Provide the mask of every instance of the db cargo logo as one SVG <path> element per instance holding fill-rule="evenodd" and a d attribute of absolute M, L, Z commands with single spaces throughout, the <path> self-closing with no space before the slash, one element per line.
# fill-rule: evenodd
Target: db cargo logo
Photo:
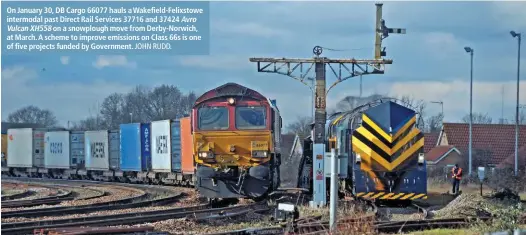
<path fill-rule="evenodd" d="M 104 143 L 102 142 L 93 142 L 91 145 L 91 153 L 93 158 L 104 158 L 105 155 L 104 150 Z"/>
<path fill-rule="evenodd" d="M 149 130 L 150 129 L 146 128 L 144 130 L 144 139 L 145 137 L 144 145 L 145 151 L 149 152 L 150 151 L 149 148 L 150 150 L 149 141 Z"/>
<path fill-rule="evenodd" d="M 156 139 L 157 148 L 156 150 L 158 154 L 163 154 L 168 153 L 168 146 L 167 142 L 168 136 L 164 135 L 162 136 L 157 136 Z"/>
<path fill-rule="evenodd" d="M 13 139 L 13 135 L 9 135 L 9 138 L 12 142 Z"/>
<path fill-rule="evenodd" d="M 50 145 L 50 153 L 55 154 L 62 154 L 62 147 L 63 147 L 61 142 L 51 142 Z"/>

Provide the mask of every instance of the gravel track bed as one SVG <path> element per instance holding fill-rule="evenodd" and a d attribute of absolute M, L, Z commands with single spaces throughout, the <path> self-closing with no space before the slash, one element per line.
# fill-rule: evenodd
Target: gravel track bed
<path fill-rule="evenodd" d="M 2 189 L 1 194 L 1 196 L 10 196 L 15 194 L 19 194 L 24 192 L 28 190 L 24 189 L 18 189 L 14 188 L 11 188 L 7 189 Z"/>
<path fill-rule="evenodd" d="M 99 186 L 90 186 L 91 188 L 98 189 L 102 191 L 108 192 L 107 196 L 84 200 L 78 200 L 64 201 L 59 204 L 55 205 L 43 205 L 31 207 L 21 208 L 8 208 L 2 209 L 2 212 L 14 211 L 27 209 L 46 208 L 66 206 L 74 206 L 87 205 L 97 203 L 113 201 L 142 194 L 140 190 L 132 188 L 127 188 L 120 186 L 112 186 L 103 185 Z"/>
<path fill-rule="evenodd" d="M 185 197 L 178 202 L 169 204 L 164 206 L 145 207 L 137 208 L 133 208 L 117 210 L 105 211 L 101 211 L 93 212 L 85 214 L 73 214 L 62 216 L 48 216 L 31 218 L 17 217 L 1 219 L 1 223 L 24 222 L 43 220 L 51 220 L 60 219 L 75 218 L 95 216 L 108 215 L 114 215 L 126 213 L 130 213 L 144 211 L 149 211 L 169 209 L 180 208 L 180 207 L 191 206 L 199 205 L 198 197 L 194 190 L 182 189 L 180 190 L 190 196 Z M 104 189 L 96 188 L 99 190 L 103 190 Z M 95 188 L 94 186 L 89 188 Z"/>
<path fill-rule="evenodd" d="M 50 196 L 54 196 L 63 193 L 63 191 L 52 188 L 46 188 L 45 186 L 41 187 L 35 186 L 29 186 L 25 189 L 32 191 L 36 193 L 28 197 L 17 199 L 12 200 L 12 201 L 25 200 L 30 200 L 42 198 Z M 6 211 L 8 209 L 17 209 L 15 208 L 9 208 L 3 209 L 2 207 L 2 212 Z"/>
<path fill-rule="evenodd" d="M 111 227 L 129 228 L 134 227 L 151 226 L 155 227 L 155 231 L 161 231 L 179 235 L 194 234 L 201 234 L 223 232 L 240 229 L 264 227 L 272 226 L 276 226 L 275 222 L 272 222 L 269 215 L 263 215 L 250 212 L 246 215 L 232 219 L 223 219 L 199 223 L 191 221 L 187 221 L 184 219 L 175 219 L 160 221 L 158 222 L 141 224 L 128 226 L 113 226 Z"/>
<path fill-rule="evenodd" d="M 75 198 L 75 200 L 81 200 L 97 196 L 101 194 L 101 192 L 106 192 L 106 190 L 104 189 L 98 188 L 94 186 L 86 186 L 88 187 L 78 188 L 79 187 L 70 188 L 71 191 L 74 192 Z"/>

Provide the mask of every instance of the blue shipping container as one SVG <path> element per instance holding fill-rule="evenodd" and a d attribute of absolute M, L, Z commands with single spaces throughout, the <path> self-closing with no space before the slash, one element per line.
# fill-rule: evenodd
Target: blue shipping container
<path fill-rule="evenodd" d="M 70 159 L 71 163 L 70 163 L 73 168 L 84 168 L 85 159 L 85 155 L 84 150 L 85 150 L 84 141 L 85 136 L 83 131 L 71 131 L 70 134 L 70 152 L 71 156 Z"/>
<path fill-rule="evenodd" d="M 152 166 L 151 165 L 151 125 L 148 123 L 144 123 L 142 124 L 141 125 L 141 143 L 142 157 L 141 159 L 142 169 L 150 170 Z"/>
<path fill-rule="evenodd" d="M 178 119 L 176 120 L 172 120 L 171 123 L 171 145 L 172 167 L 172 171 L 175 172 L 181 172 L 181 149 L 180 120 Z"/>
<path fill-rule="evenodd" d="M 148 166 L 151 165 L 150 142 L 151 142 L 150 131 L 150 124 L 129 123 L 131 124 L 120 124 L 120 167 L 121 171 L 144 171 L 151 168 Z"/>

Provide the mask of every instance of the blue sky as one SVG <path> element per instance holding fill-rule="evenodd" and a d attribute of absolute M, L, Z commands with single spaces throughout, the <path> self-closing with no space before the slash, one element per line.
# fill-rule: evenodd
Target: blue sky
<path fill-rule="evenodd" d="M 18 108 L 31 104 L 54 111 L 61 123 L 79 120 L 94 112 L 94 106 L 112 92 L 126 92 L 139 84 L 153 86 L 161 84 L 173 84 L 185 91 L 191 90 L 200 93 L 228 82 L 236 82 L 255 89 L 271 98 L 276 98 L 286 125 L 300 115 L 309 115 L 311 98 L 309 88 L 286 76 L 256 72 L 256 65 L 248 61 L 248 57 L 311 57 L 313 45 L 339 49 L 360 49 L 341 52 L 323 52 L 326 57 L 368 59 L 373 57 L 375 7 L 373 2 L 211 2 L 211 50 L 209 56 L 171 56 L 149 55 L 134 56 L 78 55 L 65 56 L 48 55 L 2 56 L 2 119 Z M 444 100 L 445 121 L 459 121 L 461 117 L 469 112 L 469 56 L 462 47 L 468 45 L 475 49 L 474 69 L 474 112 L 489 113 L 495 120 L 501 117 L 502 92 L 504 88 L 504 117 L 510 119 L 514 114 L 516 83 L 516 71 L 517 41 L 508 34 L 511 29 L 526 34 L 526 2 L 384 2 L 383 13 L 388 27 L 407 27 L 407 35 L 392 35 L 384 41 L 388 54 L 395 62 L 388 66 L 384 75 L 368 75 L 363 77 L 364 95 L 379 93 L 397 96 L 408 95 L 427 101 Z M 359 83 L 357 78 L 339 84 L 328 96 L 329 107 L 342 97 L 359 94 Z M 526 104 L 526 82 L 522 74 L 520 103 Z M 440 105 L 428 104 L 427 114 L 436 114 L 440 109 Z M 526 58 L 523 52 L 522 73 L 526 75 Z M 335 81 L 333 77 L 328 73 L 328 81 Z"/>

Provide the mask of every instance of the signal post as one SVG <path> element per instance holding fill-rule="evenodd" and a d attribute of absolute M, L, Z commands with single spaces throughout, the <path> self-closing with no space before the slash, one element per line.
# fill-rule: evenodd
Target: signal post
<path fill-rule="evenodd" d="M 323 47 L 317 46 L 313 49 L 314 58 L 250 58 L 249 61 L 257 63 L 258 72 L 276 73 L 288 76 L 301 82 L 315 92 L 314 107 L 315 107 L 313 135 L 312 137 L 313 145 L 313 200 L 311 206 L 316 207 L 326 205 L 326 184 L 324 168 L 325 144 L 326 140 L 325 135 L 325 128 L 327 116 L 326 103 L 326 98 L 329 91 L 338 84 L 350 78 L 362 75 L 373 74 L 384 74 L 385 64 L 392 64 L 393 60 L 381 58 L 386 55 L 385 48 L 382 48 L 382 41 L 391 33 L 405 34 L 405 29 L 393 29 L 385 27 L 385 22 L 382 18 L 382 3 L 376 4 L 375 59 L 333 59 L 325 57 L 320 57 L 323 51 Z M 332 73 L 335 75 L 336 79 L 327 89 L 326 71 L 327 65 Z M 315 80 L 314 87 L 310 86 L 306 81 Z M 311 72 L 314 67 L 314 76 Z"/>

